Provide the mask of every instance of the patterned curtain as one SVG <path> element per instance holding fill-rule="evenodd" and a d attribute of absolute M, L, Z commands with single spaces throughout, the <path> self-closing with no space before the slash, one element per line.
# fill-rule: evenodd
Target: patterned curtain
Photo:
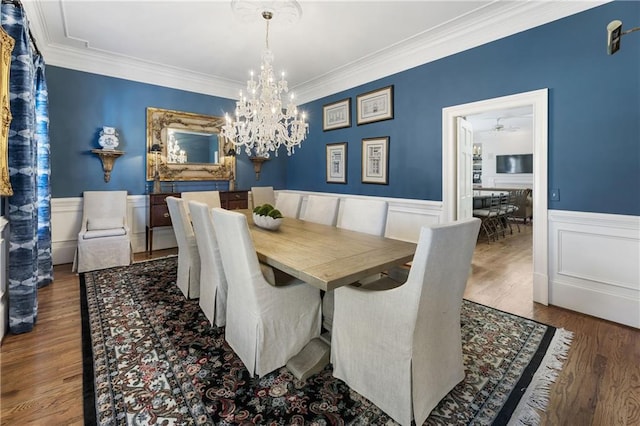
<path fill-rule="evenodd" d="M 10 105 L 13 118 L 10 125 L 8 147 L 8 156 L 10 180 L 14 193 L 8 200 L 9 240 L 8 286 L 9 290 L 9 325 L 11 333 L 21 333 L 31 331 L 37 319 L 37 288 L 53 282 L 51 253 L 49 161 L 48 112 L 47 90 L 44 73 L 44 61 L 31 42 L 26 15 L 19 1 L 2 1 L 1 12 L 2 27 L 16 41 L 11 57 L 10 82 Z"/>

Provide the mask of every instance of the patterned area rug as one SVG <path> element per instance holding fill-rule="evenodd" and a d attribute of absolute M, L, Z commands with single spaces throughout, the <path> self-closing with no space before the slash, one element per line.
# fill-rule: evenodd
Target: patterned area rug
<path fill-rule="evenodd" d="M 89 424 L 114 425 L 134 424 L 221 425 L 241 424 L 246 425 L 395 425 L 394 421 L 369 401 L 332 376 L 331 366 L 305 381 L 299 381 L 284 367 L 263 377 L 251 379 L 242 362 L 224 341 L 224 328 L 211 327 L 199 307 L 197 300 L 186 300 L 175 284 L 177 257 L 170 257 L 134 264 L 130 266 L 86 273 L 81 276 L 83 319 L 85 422 Z M 466 378 L 443 399 L 424 424 L 431 425 L 474 424 L 538 423 L 537 410 L 543 409 L 548 388 L 558 374 L 570 343 L 572 333 L 464 300 L 461 319 Z"/>

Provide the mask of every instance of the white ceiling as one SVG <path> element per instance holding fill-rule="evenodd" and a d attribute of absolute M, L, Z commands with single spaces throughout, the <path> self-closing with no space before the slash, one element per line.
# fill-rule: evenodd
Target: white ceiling
<path fill-rule="evenodd" d="M 270 46 L 275 56 L 274 67 L 277 72 L 286 70 L 290 88 L 294 89 L 299 102 L 306 102 L 488 42 L 599 5 L 605 1 L 378 1 L 300 1 L 301 17 L 295 22 L 285 22 L 277 12 L 280 0 L 253 2 L 276 10 L 270 29 Z M 23 0 L 32 31 L 47 64 L 225 97 L 234 98 L 245 83 L 249 70 L 258 68 L 265 37 L 265 23 L 257 11 L 251 19 L 242 19 L 232 13 L 231 1 L 151 0 Z"/>

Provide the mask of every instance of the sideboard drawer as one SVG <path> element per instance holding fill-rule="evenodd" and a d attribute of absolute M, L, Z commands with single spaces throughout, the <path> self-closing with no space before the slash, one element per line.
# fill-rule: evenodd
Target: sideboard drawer
<path fill-rule="evenodd" d="M 168 209 L 167 204 L 163 205 L 157 204 L 159 205 L 155 205 L 151 208 L 150 217 L 150 226 L 154 227 L 167 226 L 172 226 L 171 218 Z"/>
<path fill-rule="evenodd" d="M 248 191 L 244 190 L 239 190 L 237 191 L 224 191 L 220 192 L 221 207 L 229 210 L 244 209 L 248 209 Z"/>

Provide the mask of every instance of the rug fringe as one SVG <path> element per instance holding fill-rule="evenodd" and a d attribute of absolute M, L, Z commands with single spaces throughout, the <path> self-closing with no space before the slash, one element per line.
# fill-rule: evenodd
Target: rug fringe
<path fill-rule="evenodd" d="M 541 420 L 538 410 L 544 411 L 548 405 L 550 394 L 549 392 L 551 384 L 554 383 L 565 361 L 573 338 L 573 333 L 560 327 L 556 331 L 549 346 L 549 348 L 524 395 L 515 410 L 508 424 L 511 426 L 525 426 L 538 425 Z"/>

